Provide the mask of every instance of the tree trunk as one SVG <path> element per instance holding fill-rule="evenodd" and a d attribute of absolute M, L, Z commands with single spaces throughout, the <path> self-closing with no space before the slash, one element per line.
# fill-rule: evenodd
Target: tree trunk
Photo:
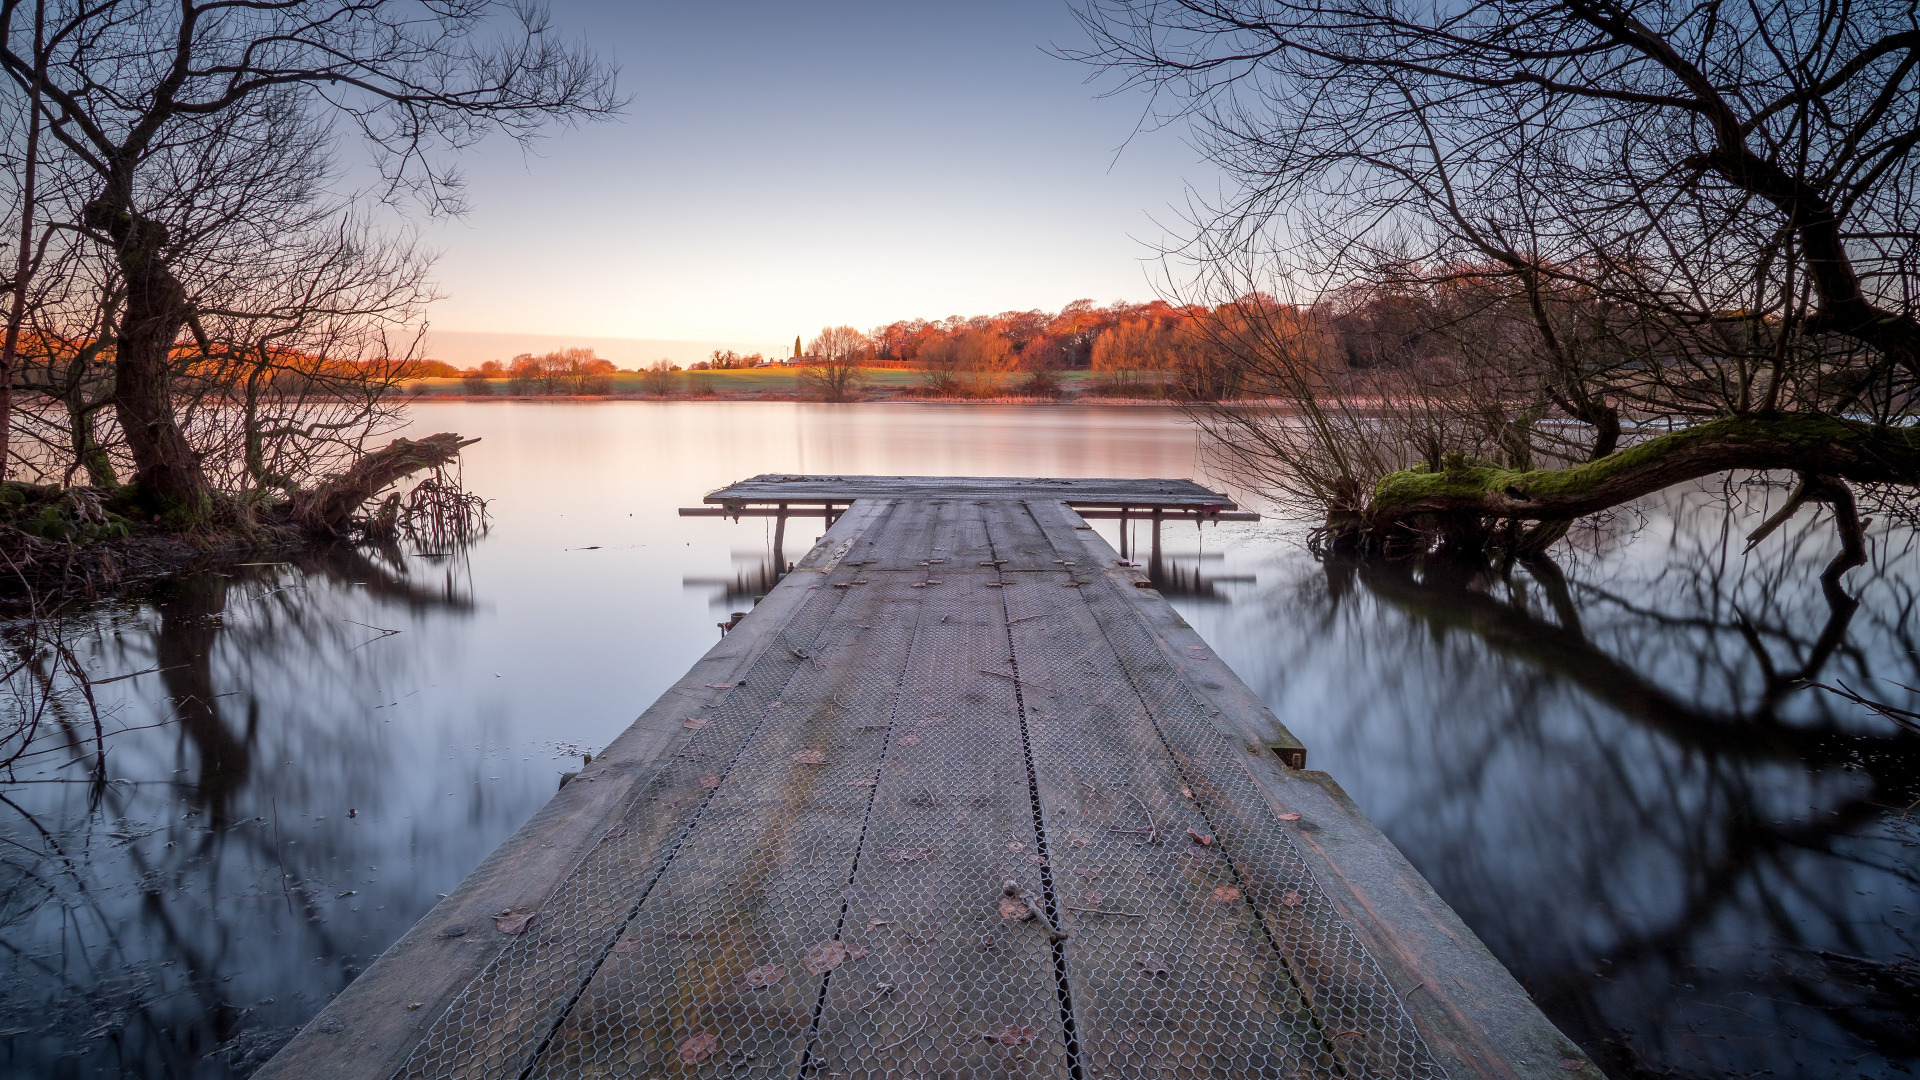
<path fill-rule="evenodd" d="M 105 196 L 86 205 L 86 223 L 115 239 L 117 261 L 127 289 L 116 338 L 114 406 L 135 465 L 134 481 L 159 510 L 183 525 L 205 520 L 214 508 L 214 497 L 195 454 L 176 420 L 170 387 L 174 344 L 187 324 L 189 310 L 183 286 L 165 265 L 162 254 L 169 238 L 165 228 L 126 209 L 124 201 Z"/>
<path fill-rule="evenodd" d="M 34 79 L 29 98 L 28 127 L 23 162 L 17 256 L 14 265 L 11 304 L 0 348 L 0 481 L 4 481 L 10 470 L 13 389 L 19 342 L 26 315 L 26 306 L 34 264 L 33 237 L 41 111 L 42 106 L 41 81 L 45 78 L 47 59 L 44 43 L 44 0 L 38 0 L 35 6 L 34 37 Z"/>
<path fill-rule="evenodd" d="M 346 532 L 356 511 L 370 498 L 412 473 L 449 464 L 457 457 L 462 448 L 479 440 L 463 440 L 455 433 L 439 433 L 419 440 L 397 439 L 381 449 L 360 457 L 347 471 L 295 496 L 291 514 L 293 522 L 305 531 L 320 536 L 337 536 Z"/>
<path fill-rule="evenodd" d="M 93 412 L 84 402 L 76 399 L 84 396 L 84 390 L 77 390 L 62 400 L 67 412 L 72 452 L 76 468 L 84 469 L 89 486 L 110 490 L 118 484 L 109 455 L 95 437 Z"/>
<path fill-rule="evenodd" d="M 1420 466 L 1383 477 L 1362 509 L 1330 509 L 1323 543 L 1338 551 L 1388 550 L 1417 537 L 1437 538 L 1444 544 L 1456 544 L 1489 534 L 1489 524 L 1498 521 L 1564 522 L 1629 502 L 1680 482 L 1733 470 L 1787 470 L 1824 479 L 1820 498 L 1838 507 L 1844 481 L 1920 486 L 1920 429 L 1880 427 L 1823 416 L 1729 417 L 1650 439 L 1587 463 L 1566 468 L 1524 471 L 1460 464 L 1434 471 Z"/>

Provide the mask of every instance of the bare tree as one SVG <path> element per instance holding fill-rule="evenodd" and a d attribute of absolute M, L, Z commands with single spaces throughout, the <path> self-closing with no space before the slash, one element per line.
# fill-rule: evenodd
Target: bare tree
<path fill-rule="evenodd" d="M 115 280 L 92 284 L 90 292 L 77 287 L 86 281 L 83 269 L 56 265 L 41 277 L 62 281 L 62 303 L 39 305 L 33 312 L 33 333 L 24 336 L 15 374 L 15 387 L 26 392 L 26 401 L 15 401 L 13 423 L 27 437 L 14 443 L 15 464 L 44 483 L 67 487 L 80 475 L 88 486 L 110 490 L 118 484 L 112 449 L 116 433 L 101 429 L 103 415 L 110 416 L 113 379 L 112 327 L 123 295 Z M 69 246 L 64 258 L 77 261 L 78 253 Z"/>
<path fill-rule="evenodd" d="M 807 348 L 809 359 L 800 372 L 801 385 L 828 402 L 850 401 L 863 379 L 862 361 L 871 355 L 873 344 L 866 335 L 850 326 L 825 327 Z"/>
<path fill-rule="evenodd" d="M 19 185 L 16 193 L 18 218 L 16 250 L 8 286 L 10 295 L 4 331 L 0 339 L 0 482 L 8 475 L 13 407 L 12 394 L 21 333 L 26 323 L 31 283 L 38 260 L 35 249 L 37 203 L 39 199 L 41 115 L 42 96 L 40 89 L 47 63 L 45 28 L 45 0 L 35 0 L 30 55 L 34 70 L 28 94 L 27 110 L 19 117 L 25 128 L 17 170 Z"/>
<path fill-rule="evenodd" d="M 947 336 L 932 340 L 923 345 L 918 356 L 928 388 L 941 395 L 967 397 L 990 397 L 1003 392 L 1002 378 L 1016 368 L 1018 358 L 1007 339 L 990 329 L 967 327 Z"/>
<path fill-rule="evenodd" d="M 643 374 L 643 382 L 648 391 L 659 396 L 665 396 L 672 392 L 677 381 L 675 373 L 679 370 L 679 366 L 666 359 L 660 359 L 650 363 Z"/>
<path fill-rule="evenodd" d="M 124 288 L 114 334 L 114 408 L 143 493 L 187 520 L 209 515 L 217 498 L 175 408 L 174 353 L 187 332 L 204 352 L 212 345 L 204 329 L 202 283 L 193 273 L 202 235 L 182 222 L 184 210 L 224 210 L 237 221 L 252 213 L 261 191 L 230 207 L 170 205 L 154 193 L 196 189 L 173 181 L 197 168 L 244 169 L 238 147 L 272 148 L 277 133 L 317 151 L 330 151 L 332 118 L 344 118 L 364 136 L 387 183 L 386 195 L 411 194 L 435 210 L 459 210 L 458 178 L 441 155 L 496 131 L 528 139 L 546 123 L 603 117 L 619 107 L 612 72 L 587 50 L 559 43 L 542 7 L 481 0 L 419 5 L 393 0 L 295 0 L 267 5 L 188 0 L 170 6 L 135 0 L 49 3 L 42 49 L 33 49 L 22 0 L 0 0 L 0 68 L 17 95 L 40 102 L 46 133 L 92 187 L 76 227 L 112 259 Z M 225 183 L 218 190 L 246 192 L 247 184 Z"/>
<path fill-rule="evenodd" d="M 212 485 L 241 506 L 286 503 L 311 482 L 346 469 L 365 451 L 367 439 L 396 430 L 402 422 L 398 389 L 418 355 L 422 308 L 435 295 L 425 279 L 431 263 L 408 243 L 387 239 L 354 218 L 321 211 L 310 228 L 284 231 L 278 245 L 251 244 L 196 307 L 199 347 L 173 377 L 177 413 Z"/>
<path fill-rule="evenodd" d="M 1340 285 L 1397 277 L 1467 304 L 1433 323 L 1460 328 L 1437 372 L 1374 373 L 1342 384 L 1308 365 L 1309 342 L 1283 325 L 1241 336 L 1266 395 L 1306 401 L 1234 435 L 1274 463 L 1302 448 L 1332 471 L 1314 483 L 1344 541 L 1363 547 L 1448 536 L 1479 545 L 1498 521 L 1560 522 L 1687 477 L 1736 468 L 1795 470 L 1838 511 L 1843 533 L 1857 533 L 1846 485 L 1920 483 L 1920 446 L 1908 426 L 1920 380 L 1915 173 L 1920 132 L 1920 27 L 1911 8 L 1888 1 L 1780 0 L 1738 8 L 1616 0 L 1469 0 L 1416 10 L 1388 0 L 1086 0 L 1078 10 L 1096 43 L 1075 55 L 1154 91 L 1162 119 L 1190 118 L 1206 151 L 1239 182 L 1229 198 L 1196 205 L 1190 255 L 1203 267 L 1196 288 L 1228 299 L 1291 277 L 1314 302 Z M 1355 400 L 1366 382 L 1401 413 L 1391 439 Z M 1621 448 L 1623 413 L 1664 435 Z"/>

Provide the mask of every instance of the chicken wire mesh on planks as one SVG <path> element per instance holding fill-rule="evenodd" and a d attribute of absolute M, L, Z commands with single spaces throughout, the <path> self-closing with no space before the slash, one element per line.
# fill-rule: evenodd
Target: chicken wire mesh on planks
<path fill-rule="evenodd" d="M 1438 1077 L 1442 1075 L 1393 988 L 1316 880 L 1241 760 L 1243 752 L 1214 726 L 1211 711 L 1176 668 L 1122 583 L 1091 573 L 1070 592 L 1041 577 L 1004 590 L 1021 666 L 1055 879 L 1067 898 L 1067 965 L 1085 1075 Z M 1062 551 L 1083 550 L 1067 511 L 1038 508 L 1035 522 Z"/>
<path fill-rule="evenodd" d="M 402 1076 L 931 1076 L 1438 1077 L 1385 979 L 1307 872 L 1284 829 L 1119 587 L 1100 577 L 1062 509 L 910 499 L 884 508 L 812 590 L 743 678 L 685 721 L 686 743 L 495 963 L 436 1023 Z"/>

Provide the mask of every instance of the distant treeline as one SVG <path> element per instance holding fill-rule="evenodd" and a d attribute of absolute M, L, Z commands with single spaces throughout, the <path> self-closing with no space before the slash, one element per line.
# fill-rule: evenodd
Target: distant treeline
<path fill-rule="evenodd" d="M 540 355 L 520 354 L 508 361 L 487 361 L 477 368 L 460 373 L 469 393 L 484 395 L 492 392 L 488 380 L 506 379 L 508 393 L 518 395 L 603 395 L 610 392 L 612 375 L 619 370 L 611 361 L 597 357 L 591 348 L 574 348 L 555 351 Z"/>
<path fill-rule="evenodd" d="M 1283 348 L 1329 379 L 1363 371 L 1384 371 L 1430 358 L 1439 341 L 1433 327 L 1447 322 L 1446 301 L 1427 287 L 1377 282 L 1326 294 L 1309 307 L 1287 305 L 1258 292 L 1218 306 L 1117 302 L 1102 308 L 1090 300 L 1076 300 L 1056 313 L 1034 310 L 936 320 L 901 320 L 864 332 L 849 326 L 824 327 L 795 359 L 717 350 L 689 368 L 696 373 L 793 363 L 804 366 L 803 379 L 828 379 L 833 400 L 842 398 L 861 382 L 857 370 L 876 366 L 922 370 L 926 392 L 941 397 L 988 397 L 1010 393 L 1049 395 L 1058 393 L 1060 371 L 1091 371 L 1090 390 L 1103 396 L 1210 401 L 1231 399 L 1248 391 L 1245 358 L 1261 349 Z M 489 381 L 506 380 L 506 392 L 515 395 L 596 395 L 610 392 L 616 365 L 580 347 L 492 362 L 462 373 L 472 394 L 492 393 Z M 650 392 L 667 393 L 679 387 L 676 365 L 663 360 L 643 369 Z M 820 372 L 845 369 L 840 377 Z"/>
<path fill-rule="evenodd" d="M 1310 307 L 1295 307 L 1256 292 L 1217 306 L 1119 302 L 1103 307 L 1083 298 L 1054 313 L 1034 310 L 936 320 L 902 320 L 862 333 L 850 327 L 827 328 L 810 347 L 806 362 L 906 363 L 926 371 L 929 390 L 949 396 L 986 396 L 1003 392 L 1050 393 L 1057 390 L 1056 372 L 1090 369 L 1095 393 L 1113 396 L 1199 400 L 1227 400 L 1246 392 L 1242 358 L 1251 351 L 1280 344 L 1292 352 L 1309 356 L 1328 373 L 1395 362 L 1417 350 L 1424 301 L 1419 295 L 1374 288 L 1333 293 Z"/>

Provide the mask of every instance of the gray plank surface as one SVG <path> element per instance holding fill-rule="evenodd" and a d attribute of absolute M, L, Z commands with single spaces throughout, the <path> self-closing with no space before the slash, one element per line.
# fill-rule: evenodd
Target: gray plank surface
<path fill-rule="evenodd" d="M 845 939 L 872 954 L 835 972 L 824 1003 L 814 1073 L 866 1080 L 912 1076 L 1068 1075 L 1067 1049 L 1051 946 L 1041 920 L 1008 919 L 998 910 L 1008 878 L 1041 895 L 1040 843 L 1022 747 L 1022 718 L 1012 682 L 980 673 L 1005 668 L 1007 643 L 999 595 L 983 585 L 997 578 L 986 522 L 992 512 L 973 502 L 912 502 L 941 510 L 941 541 L 922 559 L 896 558 L 897 569 L 870 568 L 922 594 L 911 653 L 892 714 L 871 719 L 885 748 L 859 867 L 847 892 Z"/>
<path fill-rule="evenodd" d="M 849 502 L 869 498 L 939 498 L 977 500 L 1055 499 L 1079 506 L 1237 510 L 1236 504 L 1228 496 L 1184 479 L 1053 478 L 849 475 L 845 476 L 762 474 L 709 493 L 704 500 L 709 503 Z"/>
<path fill-rule="evenodd" d="M 862 498 L 721 645 L 272 1062 L 261 1076 L 582 1077 L 1389 1077 L 1598 1075 L 1329 779 L 1286 767 L 1299 743 L 1050 487 L 1044 496 L 973 492 L 970 486 L 1040 482 L 940 478 L 908 498 Z M 504 908 L 537 915 L 524 935 L 497 934 L 486 915 Z"/>

